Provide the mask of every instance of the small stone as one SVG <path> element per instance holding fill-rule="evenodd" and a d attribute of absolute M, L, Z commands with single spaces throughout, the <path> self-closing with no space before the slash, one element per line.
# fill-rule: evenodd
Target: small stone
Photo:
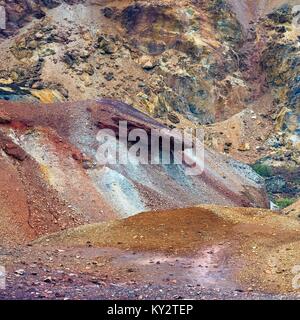
<path fill-rule="evenodd" d="M 114 74 L 112 72 L 108 72 L 110 73 L 105 74 L 104 78 L 108 81 L 110 81 L 114 79 Z"/>
<path fill-rule="evenodd" d="M 251 150 L 250 144 L 248 143 L 244 143 L 240 145 L 238 149 L 238 151 L 244 152 L 247 151 Z"/>
<path fill-rule="evenodd" d="M 48 277 L 44 279 L 44 282 L 47 283 L 52 283 L 53 279 L 50 277 Z"/>
<path fill-rule="evenodd" d="M 27 46 L 28 48 L 33 50 L 37 48 L 38 44 L 37 41 L 33 40 L 31 41 L 27 44 Z"/>
<path fill-rule="evenodd" d="M 45 35 L 41 32 L 37 32 L 35 35 L 35 39 L 39 40 L 43 38 L 44 36 Z"/>
<path fill-rule="evenodd" d="M 15 271 L 15 274 L 20 275 L 20 276 L 25 275 L 25 270 L 21 269 L 19 269 Z"/>
<path fill-rule="evenodd" d="M 157 62 L 155 61 L 150 57 L 146 56 L 142 56 L 139 60 L 139 62 L 143 69 L 148 71 L 153 69 L 157 66 Z"/>

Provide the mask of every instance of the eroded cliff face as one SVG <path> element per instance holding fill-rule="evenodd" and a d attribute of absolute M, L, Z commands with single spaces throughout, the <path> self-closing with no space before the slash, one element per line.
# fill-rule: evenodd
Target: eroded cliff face
<path fill-rule="evenodd" d="M 299 116 L 300 112 L 299 89 L 299 37 L 300 33 L 299 22 L 299 5 L 292 1 L 288 3 L 268 2 L 266 7 L 253 15 L 245 30 L 246 38 L 239 52 L 240 60 L 240 69 L 247 84 L 251 88 L 252 96 L 248 108 L 253 109 L 248 112 L 244 111 L 224 122 L 218 123 L 207 130 L 211 132 L 208 137 L 208 143 L 213 147 L 239 158 L 242 156 L 244 161 L 258 160 L 255 166 L 267 176 L 267 186 L 274 199 L 282 197 L 290 197 L 295 198 L 299 197 L 299 166 L 300 162 L 299 147 Z M 251 4 L 243 2 L 245 6 Z"/>
<path fill-rule="evenodd" d="M 170 117 L 176 124 L 179 120 L 173 115 L 167 116 L 173 112 L 197 124 L 212 123 L 226 118 L 243 109 L 247 91 L 238 69 L 238 58 L 236 52 L 242 40 L 241 26 L 225 1 L 180 1 L 175 8 L 170 1 L 109 1 L 104 4 L 90 3 L 70 5 L 65 4 L 50 10 L 41 6 L 47 15 L 39 21 L 35 20 L 22 29 L 17 36 L 3 41 L 1 50 L 4 54 L 7 64 L 0 73 L 7 85 L 13 83 L 26 88 L 29 94 L 40 97 L 44 94 L 36 91 L 45 88 L 55 90 L 54 98 L 62 94 L 58 99 L 77 100 L 104 96 L 128 102 L 138 108 L 167 121 Z M 233 108 L 224 108 L 222 104 L 235 101 Z"/>
<path fill-rule="evenodd" d="M 257 30 L 258 36 L 265 36 L 266 40 L 261 60 L 261 66 L 266 75 L 266 82 L 271 91 L 274 102 L 274 130 L 267 140 L 266 145 L 270 146 L 271 152 L 259 162 L 271 167 L 276 178 L 270 177 L 270 187 L 271 191 L 275 187 L 275 192 L 281 193 L 295 197 L 299 196 L 300 154 L 300 93 L 299 84 L 300 62 L 300 48 L 299 46 L 300 24 L 299 6 L 291 6 L 285 5 L 269 14 L 261 22 Z"/>

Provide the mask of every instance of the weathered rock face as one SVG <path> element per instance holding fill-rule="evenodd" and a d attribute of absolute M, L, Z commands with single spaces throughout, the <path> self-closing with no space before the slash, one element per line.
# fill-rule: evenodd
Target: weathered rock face
<path fill-rule="evenodd" d="M 285 24 L 292 24 L 293 20 L 292 6 L 287 6 L 271 13 L 272 8 L 279 5 L 282 1 L 244 1 L 240 2 L 220 0 L 202 1 L 179 1 L 175 9 L 171 1 L 129 1 L 120 3 L 113 1 L 95 5 L 86 0 L 83 4 L 76 1 L 34 1 L 7 2 L 4 4 L 8 13 L 8 24 L 13 21 L 22 35 L 3 42 L 1 49 L 7 62 L 0 75 L 6 83 L 10 81 L 29 90 L 48 88 L 60 91 L 63 97 L 56 94 L 57 98 L 75 100 L 99 96 L 105 96 L 130 102 L 134 106 L 168 122 L 168 113 L 174 111 L 185 118 L 201 124 L 218 122 L 226 119 L 241 111 L 268 91 L 268 87 L 276 82 L 276 86 L 281 85 L 272 74 L 278 78 L 285 73 L 279 57 L 287 57 L 289 69 L 295 62 L 290 57 L 297 57 L 297 50 L 277 40 L 284 37 Z M 290 103 L 296 104 L 298 88 L 289 83 L 283 77 L 280 83 L 286 83 L 290 89 L 289 95 Z M 247 28 L 241 24 L 246 19 L 242 11 L 249 12 L 249 20 L 257 21 L 255 26 Z M 39 11 L 43 11 L 40 21 L 27 19 Z M 269 13 L 268 19 L 259 20 L 262 15 Z M 22 31 L 23 24 L 27 25 L 28 30 Z M 272 36 L 273 29 L 279 36 Z M 54 70 L 59 70 L 59 78 Z"/>
<path fill-rule="evenodd" d="M 262 25 L 267 31 L 267 40 L 265 49 L 261 61 L 262 67 L 266 74 L 266 79 L 268 84 L 272 90 L 278 107 L 286 112 L 281 112 L 281 117 L 278 118 L 277 129 L 285 131 L 290 133 L 294 132 L 295 137 L 291 139 L 291 143 L 297 144 L 299 137 L 297 139 L 297 132 L 299 128 L 300 97 L 299 86 L 300 61 L 299 56 L 300 51 L 299 46 L 299 36 L 300 26 L 299 22 L 300 14 L 300 10 L 294 10 L 291 6 L 285 5 L 272 13 L 263 21 Z"/>
<path fill-rule="evenodd" d="M 0 31 L 0 37 L 7 37 L 12 35 L 16 33 L 19 29 L 23 27 L 34 19 L 43 19 L 46 15 L 45 9 L 52 9 L 60 5 L 65 2 L 71 4 L 81 1 L 79 0 L 23 0 L 15 1 L 5 0 L 1 0 L 0 5 L 4 6 L 6 10 L 7 24 L 6 29 Z"/>
<path fill-rule="evenodd" d="M 300 158 L 300 138 L 299 134 L 300 122 L 300 105 L 299 82 L 298 76 L 300 72 L 299 45 L 300 26 L 299 21 L 299 6 L 294 7 L 286 4 L 275 10 L 269 14 L 260 23 L 257 32 L 258 36 L 264 35 L 265 39 L 265 44 L 261 59 L 261 66 L 262 70 L 266 75 L 266 82 L 271 91 L 274 98 L 274 105 L 278 115 L 275 115 L 275 127 L 267 142 L 271 149 L 271 154 L 261 162 L 269 166 L 273 171 L 277 180 L 276 173 L 280 175 L 279 177 L 286 186 L 283 190 L 277 190 L 279 194 L 286 196 L 299 197 L 299 182 L 298 178 L 299 174 Z"/>
<path fill-rule="evenodd" d="M 299 4 L 297 0 L 228 0 L 227 2 L 231 5 L 233 10 L 236 14 L 239 21 L 243 26 L 245 31 L 247 32 L 253 22 L 257 22 L 260 18 L 265 16 L 270 13 L 275 9 L 280 7 L 285 4 L 289 4 L 292 6 Z"/>
<path fill-rule="evenodd" d="M 155 1 L 121 2 L 110 1 L 102 5 L 93 5 L 88 2 L 71 6 L 66 4 L 56 7 L 59 3 L 43 4 L 35 1 L 31 12 L 37 7 L 44 11 L 46 16 L 38 21 L 27 22 L 27 30 L 21 35 L 4 42 L 1 51 L 5 52 L 9 63 L 0 73 L 2 79 L 8 80 L 12 79 L 14 83 L 29 89 L 44 87 L 49 88 L 50 84 L 63 87 L 70 100 L 76 100 L 98 96 L 105 96 L 122 100 L 128 102 L 150 114 L 168 121 L 168 113 L 173 111 L 196 123 L 210 123 L 227 118 L 245 107 L 244 99 L 237 99 L 242 95 L 247 97 L 247 90 L 244 85 L 239 72 L 236 51 L 242 40 L 241 26 L 225 1 L 213 1 L 179 2 L 176 8 L 168 1 L 159 2 Z M 236 102 L 233 108 L 224 108 L 223 104 Z M 53 70 L 60 70 L 60 78 Z M 26 70 L 30 70 L 31 76 L 27 77 Z M 26 3 L 21 3 L 22 7 L 28 7 Z M 72 11 L 71 15 L 66 14 L 67 10 Z M 86 27 L 87 22 L 92 28 Z"/>
<path fill-rule="evenodd" d="M 241 112 L 224 122 L 218 123 L 208 128 L 208 136 L 207 141 L 210 146 L 248 162 L 258 160 L 258 164 L 269 167 L 275 176 L 270 181 L 281 181 L 282 188 L 269 184 L 269 190 L 273 199 L 280 197 L 299 197 L 299 184 L 298 180 L 300 160 L 299 145 L 299 116 L 300 112 L 299 105 L 299 40 L 300 33 L 299 16 L 299 7 L 295 1 L 272 1 L 266 2 L 260 1 L 258 7 L 256 1 L 244 1 L 240 2 L 230 1 L 240 22 L 247 21 L 243 25 L 244 41 L 239 50 L 239 70 L 243 73 L 243 78 L 251 93 L 248 106 L 251 112 Z"/>

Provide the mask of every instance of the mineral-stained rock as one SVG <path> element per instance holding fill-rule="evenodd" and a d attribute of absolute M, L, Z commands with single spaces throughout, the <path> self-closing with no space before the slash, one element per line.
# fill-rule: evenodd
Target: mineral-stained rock
<path fill-rule="evenodd" d="M 287 185 L 287 184 L 284 178 L 280 176 L 274 176 L 266 179 L 266 183 L 267 191 L 271 193 L 283 193 L 286 191 Z"/>
<path fill-rule="evenodd" d="M 77 59 L 75 53 L 70 51 L 66 51 L 64 55 L 63 60 L 67 65 L 72 66 L 75 64 Z"/>
<path fill-rule="evenodd" d="M 103 15 L 107 18 L 109 19 L 113 17 L 115 11 L 113 11 L 115 10 L 109 7 L 106 7 L 102 9 Z"/>
<path fill-rule="evenodd" d="M 173 113 L 169 113 L 168 115 L 168 119 L 173 123 L 176 124 L 180 123 L 180 120 L 177 115 Z"/>
<path fill-rule="evenodd" d="M 268 15 L 268 18 L 278 24 L 291 23 L 293 18 L 292 9 L 292 7 L 287 4 L 285 4 Z"/>
<path fill-rule="evenodd" d="M 24 26 L 32 20 L 32 18 L 39 19 L 43 19 L 46 15 L 46 10 L 55 8 L 59 6 L 65 2 L 72 4 L 80 2 L 82 0 L 22 0 L 18 1 L 4 1 L 4 3 L 0 3 L 2 5 L 6 8 L 7 24 L 6 29 L 0 31 L 0 36 L 10 36 L 17 32 L 19 28 Z"/>
<path fill-rule="evenodd" d="M 22 161 L 26 159 L 27 153 L 10 139 L 1 132 L 0 133 L 0 149 L 3 149 L 6 154 L 20 161 Z"/>
<path fill-rule="evenodd" d="M 158 208 L 170 208 L 195 205 L 199 203 L 208 203 L 212 202 L 232 206 L 269 206 L 262 182 L 250 168 L 233 161 L 229 162 L 222 156 L 210 150 L 205 151 L 205 167 L 204 172 L 195 172 L 195 175 L 184 175 L 187 164 L 175 165 L 137 165 L 133 171 L 131 163 L 121 166 L 109 164 L 104 166 L 99 164 L 96 156 L 100 145 L 97 141 L 97 136 L 101 128 L 109 128 L 118 134 L 119 120 L 127 121 L 129 129 L 144 129 L 147 133 L 152 129 L 166 129 L 168 128 L 130 106 L 114 100 L 103 99 L 99 100 L 74 103 L 46 105 L 28 104 L 14 104 L 7 102 L 0 102 L 0 113 L 7 113 L 13 123 L 1 125 L 2 139 L 1 147 L 8 155 L 22 160 L 25 166 L 29 160 L 38 164 L 39 169 L 33 168 L 32 176 L 43 172 L 45 187 L 50 183 L 47 179 L 59 179 L 60 183 L 54 187 L 78 210 L 94 221 L 106 220 L 114 214 L 121 216 L 134 214 L 141 211 Z M 103 214 L 99 214 L 100 201 L 107 209 Z M 13 134 L 15 142 L 10 141 Z M 222 178 L 226 172 L 227 179 Z M 29 130 L 26 124 L 30 124 Z M 131 195 L 128 199 L 128 191 Z M 29 157 L 25 159 L 26 153 Z"/>
<path fill-rule="evenodd" d="M 18 160 L 23 161 L 26 157 L 26 153 L 18 146 L 12 143 L 7 143 L 3 148 L 7 155 L 8 155 Z"/>
<path fill-rule="evenodd" d="M 116 40 L 112 37 L 99 36 L 98 41 L 97 47 L 100 47 L 98 48 L 104 52 L 102 53 L 108 54 L 112 54 L 116 52 L 118 48 L 115 42 Z"/>

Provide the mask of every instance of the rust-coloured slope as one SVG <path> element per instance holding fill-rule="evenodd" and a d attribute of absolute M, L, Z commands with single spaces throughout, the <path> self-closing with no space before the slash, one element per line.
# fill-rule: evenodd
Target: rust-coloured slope
<path fill-rule="evenodd" d="M 28 225 L 29 231 L 24 231 L 30 240 L 35 234 L 41 234 L 88 222 L 106 221 L 118 216 L 125 217 L 142 211 L 185 207 L 202 203 L 213 203 L 232 206 L 253 206 L 268 207 L 268 202 L 262 185 L 256 183 L 257 176 L 248 168 L 230 159 L 208 150 L 205 153 L 205 170 L 201 176 L 188 176 L 184 174 L 184 165 L 115 165 L 99 166 L 95 160 L 95 156 L 98 146 L 96 136 L 100 128 L 110 128 L 117 131 L 118 120 L 127 120 L 130 128 L 144 128 L 147 132 L 152 128 L 162 128 L 162 125 L 125 104 L 110 100 L 100 100 L 75 103 L 48 105 L 0 103 L 0 133 L 1 159 L 3 170 L 7 167 L 15 173 L 10 182 L 17 187 L 15 193 L 3 190 L 0 201 L 7 204 L 1 208 L 8 214 L 14 216 L 12 208 L 20 201 L 19 207 L 24 209 L 18 218 L 24 225 Z M 4 192 L 9 192 L 9 197 L 15 197 L 17 202 L 7 202 Z"/>

